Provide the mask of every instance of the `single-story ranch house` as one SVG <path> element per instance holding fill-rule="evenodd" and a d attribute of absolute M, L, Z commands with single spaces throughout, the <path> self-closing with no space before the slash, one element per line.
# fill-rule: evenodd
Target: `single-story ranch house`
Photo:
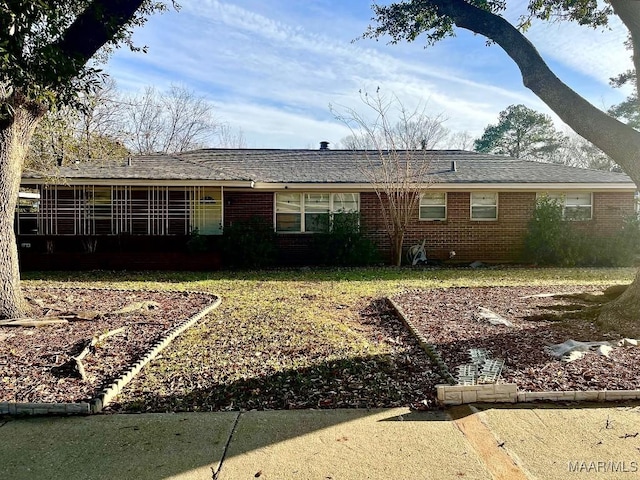
<path fill-rule="evenodd" d="M 215 253 L 198 257 L 185 255 L 185 243 L 194 231 L 207 236 L 218 236 L 233 223 L 255 216 L 268 220 L 277 234 L 278 254 L 282 264 L 313 263 L 312 235 L 326 227 L 314 220 L 318 215 L 341 211 L 359 211 L 362 230 L 376 243 L 382 253 L 389 252 L 389 240 L 385 232 L 379 200 L 363 169 L 365 151 L 331 150 L 324 145 L 318 150 L 242 149 L 204 149 L 182 153 L 137 156 L 119 163 L 81 163 L 60 168 L 55 182 L 48 175 L 24 172 L 16 222 L 22 268 L 214 268 L 225 262 Z M 454 250 L 458 261 L 517 262 L 537 196 L 544 192 L 563 201 L 565 212 L 581 224 L 586 234 L 606 235 L 620 228 L 623 217 L 634 213 L 636 187 L 626 174 L 520 160 L 501 156 L 449 150 L 413 152 L 430 158 L 430 174 L 413 221 L 406 234 L 405 247 L 425 241 L 428 257 L 444 259 Z M 368 152 L 369 160 L 378 161 L 378 153 Z"/>

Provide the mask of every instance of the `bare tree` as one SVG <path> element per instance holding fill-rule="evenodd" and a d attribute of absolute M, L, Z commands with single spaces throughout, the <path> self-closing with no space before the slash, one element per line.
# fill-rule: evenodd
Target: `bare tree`
<path fill-rule="evenodd" d="M 237 129 L 233 129 L 229 124 L 223 123 L 218 126 L 216 134 L 216 146 L 223 148 L 246 148 L 246 141 L 243 130 L 241 128 Z"/>
<path fill-rule="evenodd" d="M 55 165 L 59 166 L 71 162 L 102 161 L 122 160 L 129 152 L 123 145 L 122 135 L 119 129 L 119 102 L 115 82 L 107 76 L 94 92 L 85 92 L 74 106 L 66 105 L 48 112 L 36 128 L 32 137 L 25 162 L 25 168 L 50 173 Z"/>
<path fill-rule="evenodd" d="M 146 87 L 142 94 L 129 97 L 123 103 L 124 116 L 122 129 L 127 140 L 127 145 L 134 153 L 145 154 L 158 152 L 175 153 L 202 147 L 213 142 L 218 126 L 212 112 L 213 108 L 204 97 L 196 95 L 194 91 L 182 86 L 172 85 L 167 92 L 159 92 L 153 87 Z"/>
<path fill-rule="evenodd" d="M 451 149 L 468 151 L 472 151 L 474 147 L 474 137 L 467 131 L 460 131 L 456 132 L 450 133 L 446 140 L 446 144 L 447 148 Z"/>
<path fill-rule="evenodd" d="M 450 134 L 449 130 L 444 125 L 446 119 L 442 113 L 432 116 L 428 115 L 426 107 L 419 107 L 410 112 L 403 107 L 396 97 L 393 102 L 399 107 L 397 110 L 398 120 L 388 126 L 388 131 L 379 130 L 375 132 L 376 138 L 371 137 L 373 132 L 367 132 L 362 129 L 352 130 L 351 134 L 341 139 L 340 144 L 344 149 L 353 150 L 359 149 L 364 150 L 374 150 L 379 146 L 386 146 L 391 149 L 391 144 L 403 149 L 416 150 L 420 149 L 427 150 L 438 148 L 446 142 Z M 364 93 L 362 98 L 365 103 L 372 100 Z M 385 102 L 383 98 L 378 97 L 378 101 Z"/>
<path fill-rule="evenodd" d="M 335 117 L 346 125 L 352 132 L 346 143 L 355 150 L 362 150 L 362 155 L 359 161 L 359 169 L 371 185 L 379 200 L 385 228 L 390 240 L 392 261 L 394 265 L 400 266 L 402 259 L 404 238 L 408 225 L 417 217 L 421 193 L 429 187 L 432 182 L 430 175 L 433 153 L 428 151 L 443 139 L 446 133 L 440 115 L 433 117 L 427 116 L 424 108 L 408 111 L 395 96 L 388 100 L 378 92 L 373 97 L 365 93 L 360 95 L 368 114 L 374 114 L 372 119 L 351 108 L 343 107 L 343 114 L 330 107 Z"/>
<path fill-rule="evenodd" d="M 547 159 L 552 163 L 560 163 L 566 165 L 582 168 L 609 171 L 620 171 L 620 167 L 615 164 L 612 159 L 589 141 L 573 133 L 569 133 L 565 138 L 561 146 Z"/>

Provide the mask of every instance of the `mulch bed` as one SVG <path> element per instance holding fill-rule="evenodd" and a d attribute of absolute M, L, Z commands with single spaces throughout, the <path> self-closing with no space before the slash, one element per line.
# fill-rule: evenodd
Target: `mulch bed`
<path fill-rule="evenodd" d="M 554 358 L 545 351 L 545 346 L 561 343 L 569 339 L 584 341 L 617 340 L 621 338 L 617 333 L 600 331 L 589 313 L 591 303 L 570 297 L 523 298 L 542 293 L 602 291 L 602 287 L 575 287 L 559 286 L 542 288 L 525 287 L 463 288 L 436 289 L 403 293 L 394 298 L 417 328 L 438 351 L 455 377 L 458 365 L 469 363 L 469 348 L 483 348 L 491 351 L 491 357 L 505 359 L 505 365 L 502 375 L 504 381 L 517 384 L 519 389 L 528 391 L 589 390 L 606 389 L 611 390 L 640 388 L 640 347 L 615 347 L 609 358 L 591 352 L 575 362 L 566 362 Z M 477 319 L 480 306 L 486 308 L 511 321 L 514 327 L 496 326 Z"/>
<path fill-rule="evenodd" d="M 184 322 L 213 302 L 214 298 L 210 295 L 196 293 L 129 291 L 86 289 L 24 289 L 24 293 L 33 305 L 32 318 L 44 317 L 54 312 L 58 316 L 80 312 L 92 312 L 93 320 L 70 320 L 68 324 L 34 327 L 0 327 L 0 402 L 40 402 L 47 403 L 88 401 L 121 375 L 127 367 L 142 357 L 156 341 L 162 338 L 168 331 Z M 86 372 L 86 381 L 68 366 L 72 356 L 78 354 L 89 339 L 120 327 L 126 327 L 124 331 L 100 341 L 82 361 Z M 130 313 L 113 313 L 135 302 L 155 302 L 158 308 Z"/>

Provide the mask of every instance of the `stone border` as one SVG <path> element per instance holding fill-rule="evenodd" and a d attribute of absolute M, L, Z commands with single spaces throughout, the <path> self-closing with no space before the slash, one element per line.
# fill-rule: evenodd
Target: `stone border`
<path fill-rule="evenodd" d="M 594 402 L 640 400 L 640 390 L 611 390 L 565 391 L 519 392 L 516 384 L 509 383 L 501 384 L 458 385 L 451 373 L 434 346 L 421 334 L 402 309 L 392 298 L 386 297 L 387 301 L 396 312 L 405 325 L 431 359 L 439 374 L 448 384 L 436 385 L 437 397 L 439 403 L 443 405 L 459 405 L 471 403 L 519 403 L 539 401 L 558 402 Z M 415 290 L 408 290 L 401 293 L 407 293 Z"/>
<path fill-rule="evenodd" d="M 430 358 L 433 364 L 437 369 L 440 376 L 452 386 L 456 385 L 456 381 L 436 349 L 435 346 L 428 342 L 425 336 L 421 334 L 402 309 L 392 298 L 386 296 L 386 299 L 389 304 L 397 313 L 401 320 L 418 342 L 420 346 Z"/>
<path fill-rule="evenodd" d="M 207 292 L 200 292 L 190 291 L 186 293 L 204 294 L 216 298 L 213 302 L 198 313 L 179 325 L 170 330 L 164 337 L 154 343 L 152 348 L 140 359 L 132 365 L 118 378 L 99 393 L 90 402 L 68 403 L 26 403 L 0 402 L 0 415 L 38 415 L 49 414 L 62 415 L 81 414 L 86 415 L 100 413 L 104 408 L 140 371 L 146 365 L 152 360 L 180 334 L 217 308 L 221 303 L 221 298 Z M 130 290 L 91 288 L 95 290 L 126 291 Z M 166 291 L 156 290 L 139 290 L 145 292 L 163 293 Z M 83 287 L 74 287 L 78 289 L 86 289 Z M 50 289 L 61 289 L 55 286 Z M 168 291 L 174 293 L 173 289 Z"/>
<path fill-rule="evenodd" d="M 85 402 L 75 403 L 24 403 L 0 402 L 0 415 L 42 415 L 46 414 L 63 415 L 86 415 L 90 413 L 90 404 Z"/>
<path fill-rule="evenodd" d="M 614 402 L 640 399 L 640 390 L 600 390 L 578 391 L 543 391 L 539 392 L 519 391 L 516 384 L 485 384 L 483 385 L 436 385 L 437 397 L 440 404 L 445 405 L 458 405 L 472 403 L 529 403 L 538 401 L 555 402 Z"/>

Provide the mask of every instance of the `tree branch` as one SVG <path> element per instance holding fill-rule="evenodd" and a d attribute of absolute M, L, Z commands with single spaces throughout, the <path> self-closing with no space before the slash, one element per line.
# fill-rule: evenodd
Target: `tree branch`
<path fill-rule="evenodd" d="M 108 42 L 116 37 L 122 30 L 134 17 L 137 10 L 141 7 L 145 0 L 94 0 L 89 5 L 75 20 L 56 43 L 52 44 L 50 48 L 57 49 L 63 57 L 71 60 L 63 71 L 58 73 L 57 87 L 63 85 L 80 72 L 82 68 L 96 53 L 102 47 Z M 51 68 L 57 68 L 53 64 Z"/>
<path fill-rule="evenodd" d="M 610 0 L 611 5 L 616 13 L 628 29 L 631 35 L 631 41 L 633 52 L 633 61 L 636 73 L 636 92 L 640 95 L 640 70 L 640 2 L 636 1 L 622 0 Z"/>
<path fill-rule="evenodd" d="M 592 105 L 559 79 L 549 68 L 535 48 L 522 33 L 500 16 L 474 6 L 462 0 L 427 0 L 426 3 L 436 8 L 439 14 L 451 18 L 457 26 L 487 37 L 495 42 L 514 60 L 521 72 L 524 85 L 531 90 L 540 98 L 565 122 L 579 134 L 593 143 L 615 160 L 636 183 L 640 185 L 640 133 L 606 114 Z M 628 0 L 613 0 L 612 3 L 623 4 L 635 3 Z M 635 5 L 629 9 L 634 10 Z"/>

